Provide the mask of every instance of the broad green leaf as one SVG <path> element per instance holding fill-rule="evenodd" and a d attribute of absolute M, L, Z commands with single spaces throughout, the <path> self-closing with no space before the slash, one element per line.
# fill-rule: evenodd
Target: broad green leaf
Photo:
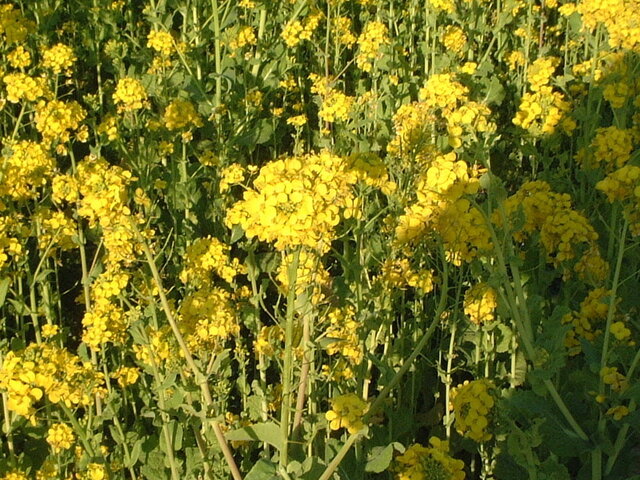
<path fill-rule="evenodd" d="M 265 423 L 259 423 L 229 432 L 226 435 L 227 440 L 232 441 L 259 441 L 268 443 L 280 451 L 284 443 L 284 439 L 282 438 L 279 426 L 273 422 L 267 422 Z"/>
<path fill-rule="evenodd" d="M 394 450 L 402 451 L 404 448 L 399 442 L 394 442 L 386 446 L 382 446 L 374 447 L 367 458 L 367 462 L 365 466 L 365 472 L 381 473 L 388 468 L 393 458 L 393 454 Z"/>
<path fill-rule="evenodd" d="M 9 277 L 5 277 L 0 280 L 0 307 L 4 305 L 9 286 L 10 286 L 11 280 Z"/>
<path fill-rule="evenodd" d="M 246 476 L 244 480 L 269 480 L 278 479 L 277 470 L 276 464 L 270 461 L 264 459 L 260 459 L 254 466 Z"/>

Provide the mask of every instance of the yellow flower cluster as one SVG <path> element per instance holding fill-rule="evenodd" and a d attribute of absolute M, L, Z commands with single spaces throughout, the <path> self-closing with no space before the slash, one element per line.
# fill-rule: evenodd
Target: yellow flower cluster
<path fill-rule="evenodd" d="M 465 262 L 469 262 L 482 253 L 490 251 L 492 247 L 490 231 L 487 227 L 485 219 L 481 211 L 465 198 L 459 198 L 453 201 L 449 201 L 441 205 L 433 229 L 441 238 L 444 244 L 447 260 L 458 266 Z"/>
<path fill-rule="evenodd" d="M 391 154 L 399 156 L 402 158 L 412 159 L 421 154 L 432 146 L 435 133 L 434 126 L 437 120 L 432 108 L 427 104 L 423 102 L 413 102 L 401 106 L 393 116 L 392 120 L 394 128 L 395 135 L 387 147 L 387 151 Z"/>
<path fill-rule="evenodd" d="M 91 286 L 91 294 L 92 306 L 85 314 L 82 320 L 84 329 L 82 339 L 86 344 L 94 350 L 99 351 L 104 343 L 120 344 L 125 341 L 128 322 L 127 315 L 120 305 L 113 302 L 112 298 L 118 296 L 126 287 L 129 281 L 129 276 L 116 270 L 108 269 L 97 278 Z"/>
<path fill-rule="evenodd" d="M 477 442 L 484 442 L 489 440 L 494 436 L 488 430 L 491 419 L 493 407 L 495 406 L 494 391 L 495 387 L 490 380 L 484 379 L 463 383 L 452 390 L 452 407 L 455 413 L 455 426 L 457 431 L 461 434 Z"/>
<path fill-rule="evenodd" d="M 628 339 L 631 334 L 631 330 L 627 326 L 624 321 L 620 320 L 612 323 L 610 327 L 610 331 L 618 341 L 623 341 Z M 635 345 L 635 342 L 632 341 L 628 343 L 631 345 Z"/>
<path fill-rule="evenodd" d="M 425 85 L 419 92 L 419 98 L 429 107 L 435 109 L 439 109 L 443 111 L 443 116 L 445 119 L 447 114 L 456 109 L 459 104 L 467 99 L 469 89 L 454 79 L 456 74 L 448 73 L 430 75 Z"/>
<path fill-rule="evenodd" d="M 419 179 L 416 186 L 417 202 L 405 209 L 404 213 L 398 220 L 396 231 L 396 240 L 401 243 L 417 240 L 429 233 L 437 233 L 443 240 L 448 259 L 458 266 L 463 261 L 470 261 L 481 252 L 491 249 L 490 234 L 481 212 L 462 196 L 476 194 L 479 188 L 479 177 L 482 171 L 476 168 L 470 168 L 463 160 L 458 160 L 454 151 L 444 155 L 436 155 L 425 172 Z"/>
<path fill-rule="evenodd" d="M 169 325 L 166 325 L 157 330 L 150 327 L 146 329 L 146 334 L 149 342 L 141 345 L 137 344 L 133 345 L 133 350 L 137 359 L 140 364 L 150 367 L 155 364 L 161 366 L 166 365 L 171 366 L 176 359 L 178 346 L 175 342 L 175 338 L 172 333 Z"/>
<path fill-rule="evenodd" d="M 448 25 L 445 29 L 444 33 L 442 37 L 442 41 L 446 50 L 453 52 L 457 55 L 461 55 L 464 51 L 465 47 L 467 43 L 467 37 L 462 28 L 452 25 Z"/>
<path fill-rule="evenodd" d="M 596 29 L 599 24 L 603 24 L 607 30 L 610 48 L 619 48 L 637 51 L 640 49 L 640 25 L 637 19 L 637 12 L 640 11 L 640 1 L 636 0 L 584 0 L 576 4 L 575 9 L 582 17 L 582 21 L 585 27 L 592 31 Z"/>
<path fill-rule="evenodd" d="M 42 67 L 49 69 L 55 74 L 64 73 L 65 76 L 71 76 L 73 64 L 76 62 L 77 58 L 74 53 L 72 48 L 61 43 L 58 43 L 49 48 L 44 48 L 41 53 L 42 55 Z"/>
<path fill-rule="evenodd" d="M 139 80 L 130 77 L 126 77 L 119 80 L 116 86 L 115 92 L 113 94 L 113 99 L 116 105 L 119 113 L 135 111 L 148 106 L 147 92 L 142 84 Z"/>
<path fill-rule="evenodd" d="M 371 187 L 379 189 L 386 195 L 390 195 L 396 191 L 397 185 L 394 181 L 390 180 L 388 170 L 380 157 L 371 151 L 366 153 L 358 153 L 350 155 L 347 159 L 349 163 L 349 169 L 354 172 L 358 180 Z"/>
<path fill-rule="evenodd" d="M 553 193 L 549 184 L 543 181 L 525 182 L 516 193 L 505 200 L 504 210 L 511 224 L 516 223 L 515 215 L 521 208 L 526 220 L 521 228 L 511 233 L 517 241 L 522 242 L 535 232 L 539 232 L 541 242 L 545 248 L 548 262 L 558 266 L 568 261 L 577 260 L 573 268 L 580 278 L 591 283 L 599 284 L 606 278 L 608 267 L 601 255 L 597 242 L 598 234 L 584 215 L 572 209 L 570 195 Z M 503 225 L 503 220 L 496 210 L 491 221 L 498 225 Z M 582 252 L 581 258 L 575 259 L 577 252 Z M 565 268 L 565 276 L 569 273 Z"/>
<path fill-rule="evenodd" d="M 551 217 L 546 220 L 541 229 L 540 234 L 541 242 L 547 253 L 547 260 L 552 261 L 554 265 L 558 265 L 575 257 L 577 245 L 597 245 L 598 234 L 584 215 L 572 209 L 570 210 L 556 210 Z"/>
<path fill-rule="evenodd" d="M 292 21 L 286 24 L 281 34 L 281 36 L 288 47 L 292 48 L 298 45 L 302 40 L 310 40 L 315 30 L 323 17 L 323 13 L 316 12 L 309 15 L 304 21 L 304 23 L 297 20 Z"/>
<path fill-rule="evenodd" d="M 347 120 L 354 101 L 354 98 L 336 90 L 331 86 L 332 80 L 327 77 L 321 77 L 315 73 L 311 73 L 308 78 L 312 81 L 311 92 L 318 95 L 321 100 L 321 107 L 319 113 L 320 118 L 327 122 L 333 122 L 337 120 L 343 121 Z"/>
<path fill-rule="evenodd" d="M 272 326 L 265 326 L 261 327 L 260 331 L 253 345 L 253 350 L 256 355 L 263 355 L 268 358 L 273 357 L 284 341 L 284 330 L 278 325 L 274 325 Z"/>
<path fill-rule="evenodd" d="M 93 307 L 85 313 L 82 319 L 82 325 L 84 329 L 81 340 L 94 350 L 99 351 L 105 343 L 121 344 L 125 340 L 129 321 L 125 312 L 118 304 L 110 302 L 110 295 L 106 296 L 100 296 L 99 290 L 92 289 L 92 295 L 95 301 Z M 110 271 L 102 275 L 110 275 Z M 96 280 L 99 283 L 101 279 Z"/>
<path fill-rule="evenodd" d="M 62 211 L 56 211 L 44 208 L 38 209 L 33 217 L 38 223 L 40 228 L 38 239 L 38 247 L 44 253 L 49 248 L 49 255 L 54 257 L 57 250 L 67 251 L 76 248 L 77 242 L 74 238 L 77 233 L 77 226 L 76 222 Z"/>
<path fill-rule="evenodd" d="M 368 409 L 368 403 L 362 399 L 357 395 L 353 393 L 349 393 L 335 397 L 330 400 L 331 405 L 331 409 L 326 412 L 325 416 L 328 421 L 331 430 L 338 430 L 345 427 L 349 433 L 354 434 L 364 428 L 364 424 L 362 418 Z"/>
<path fill-rule="evenodd" d="M 20 242 L 19 238 L 28 236 L 23 232 L 23 228 L 19 222 L 19 217 L 16 215 L 9 216 L 3 215 L 0 218 L 0 269 L 6 267 L 10 260 L 17 260 L 21 259 L 24 252 L 23 246 Z"/>
<path fill-rule="evenodd" d="M 245 26 L 240 28 L 238 32 L 236 37 L 229 43 L 229 47 L 232 51 L 235 50 L 244 48 L 248 46 L 255 45 L 257 41 L 257 37 L 253 28 L 249 26 Z"/>
<path fill-rule="evenodd" d="M 433 9 L 437 11 L 441 11 L 450 14 L 455 12 L 456 8 L 454 0 L 429 0 L 428 2 Z"/>
<path fill-rule="evenodd" d="M 354 97 L 345 95 L 344 93 L 332 90 L 322 99 L 322 104 L 319 115 L 322 120 L 328 122 L 334 122 L 338 120 L 343 121 L 347 120 L 354 101 Z"/>
<path fill-rule="evenodd" d="M 75 101 L 65 102 L 57 100 L 53 100 L 48 102 L 40 101 L 36 108 L 35 120 L 36 128 L 42 135 L 44 144 L 49 145 L 55 142 L 65 143 L 69 141 L 71 132 L 78 129 L 86 114 L 85 110 Z"/>
<path fill-rule="evenodd" d="M 605 172 L 609 173 L 624 166 L 629 160 L 636 144 L 635 139 L 635 133 L 633 129 L 621 129 L 615 126 L 598 128 L 588 150 L 580 150 L 576 156 L 576 160 L 585 168 L 591 169 L 602 168 Z"/>
<path fill-rule="evenodd" d="M 137 367 L 132 367 L 120 366 L 111 376 L 112 378 L 117 380 L 118 385 L 122 388 L 132 385 L 136 383 L 140 375 L 140 371 Z"/>
<path fill-rule="evenodd" d="M 317 11 L 307 16 L 304 22 L 304 27 L 302 31 L 299 36 L 300 40 L 310 40 L 314 32 L 320 23 L 324 16 L 321 12 Z"/>
<path fill-rule="evenodd" d="M 495 317 L 494 313 L 497 306 L 497 293 L 492 287 L 485 283 L 480 283 L 471 287 L 465 292 L 464 301 L 464 312 L 474 324 L 479 325 L 493 321 Z"/>
<path fill-rule="evenodd" d="M 531 90 L 524 93 L 520 102 L 519 109 L 512 121 L 516 125 L 526 130 L 534 137 L 538 137 L 554 133 L 559 123 L 569 134 L 575 127 L 576 123 L 564 118 L 569 111 L 571 106 L 562 93 L 553 89 L 549 84 L 552 76 L 560 61 L 558 57 L 540 57 L 532 63 L 528 70 L 527 79 Z"/>
<path fill-rule="evenodd" d="M 355 44 L 357 40 L 355 36 L 352 32 L 352 22 L 350 18 L 342 16 L 332 19 L 336 36 L 336 41 L 340 44 L 350 47 Z"/>
<path fill-rule="evenodd" d="M 486 105 L 471 101 L 467 102 L 446 115 L 447 126 L 447 130 L 449 137 L 449 145 L 454 148 L 460 148 L 462 145 L 462 137 L 466 134 L 470 134 L 474 137 L 476 133 L 495 132 L 496 125 L 488 120 L 491 114 L 491 110 Z"/>
<path fill-rule="evenodd" d="M 51 426 L 48 430 L 46 440 L 52 448 L 54 453 L 58 453 L 61 451 L 70 449 L 75 440 L 75 435 L 72 428 L 65 424 L 57 423 Z"/>
<path fill-rule="evenodd" d="M 299 254 L 298 263 L 296 274 L 295 292 L 298 296 L 307 291 L 314 306 L 320 304 L 325 298 L 324 290 L 328 289 L 330 285 L 330 277 L 329 273 L 323 266 L 320 258 L 316 253 L 302 249 Z M 289 290 L 289 268 L 294 260 L 294 254 L 290 252 L 283 256 L 282 261 L 278 269 L 276 279 L 280 284 L 285 295 Z"/>
<path fill-rule="evenodd" d="M 529 67 L 527 74 L 527 80 L 530 85 L 530 89 L 534 92 L 541 91 L 542 87 L 548 85 L 554 72 L 560 63 L 560 59 L 557 57 L 540 57 L 533 62 Z"/>
<path fill-rule="evenodd" d="M 291 157 L 270 162 L 263 166 L 253 184 L 253 188 L 245 191 L 242 199 L 229 209 L 225 220 L 227 227 L 240 224 L 249 238 L 256 237 L 263 241 L 275 243 L 275 247 L 280 250 L 301 245 L 323 252 L 328 250 L 334 235 L 335 228 L 343 218 L 350 218 L 358 211 L 354 209 L 354 198 L 351 186 L 356 180 L 355 174 L 349 170 L 347 164 L 343 159 L 328 152 L 324 151 L 318 154 Z"/>
<path fill-rule="evenodd" d="M 358 38 L 357 42 L 359 47 L 359 51 L 356 57 L 356 64 L 363 72 L 371 72 L 375 61 L 380 57 L 380 51 L 382 46 L 390 43 L 387 27 L 382 23 L 378 21 L 371 21 L 365 25 L 364 29 Z"/>
<path fill-rule="evenodd" d="M 614 82 L 606 85 L 603 90 L 603 96 L 610 104 L 613 109 L 619 109 L 623 108 L 629 98 L 631 98 L 633 91 L 627 82 L 622 81 L 620 82 Z"/>
<path fill-rule="evenodd" d="M 496 126 L 487 119 L 492 113 L 486 105 L 468 99 L 469 89 L 456 80 L 455 74 L 448 73 L 432 75 L 420 90 L 419 95 L 421 101 L 402 106 L 393 117 L 394 128 L 396 136 L 389 145 L 389 153 L 413 153 L 419 155 L 429 148 L 434 142 L 436 132 L 433 125 L 444 122 L 446 123 L 450 146 L 457 148 L 461 147 L 463 138 L 466 134 L 472 139 L 476 137 L 478 133 L 493 132 Z"/>
<path fill-rule="evenodd" d="M 12 67 L 17 68 L 25 68 L 29 66 L 31 62 L 31 56 L 30 52 L 25 49 L 22 45 L 19 45 L 7 55 L 7 59 Z"/>
<path fill-rule="evenodd" d="M 629 414 L 630 412 L 629 408 L 623 405 L 619 405 L 619 406 L 612 407 L 607 410 L 606 414 L 612 416 L 615 420 L 619 421 L 620 420 Z"/>
<path fill-rule="evenodd" d="M 511 51 L 506 54 L 504 58 L 506 62 L 510 69 L 510 70 L 515 71 L 518 67 L 522 67 L 526 64 L 526 60 L 524 55 L 522 51 L 517 50 Z"/>
<path fill-rule="evenodd" d="M 174 49 L 174 41 L 173 36 L 168 32 L 151 30 L 147 37 L 147 47 L 152 49 L 160 54 L 165 57 L 169 57 L 172 53 Z"/>
<path fill-rule="evenodd" d="M 406 288 L 407 286 L 420 289 L 422 294 L 430 293 L 433 289 L 433 281 L 434 279 L 432 270 L 422 269 L 416 271 L 412 269 L 408 259 L 404 258 L 394 260 L 388 259 L 381 265 L 381 275 L 375 279 L 383 283 L 384 288 Z"/>
<path fill-rule="evenodd" d="M 352 368 L 360 365 L 364 357 L 364 348 L 359 335 L 360 325 L 355 318 L 355 310 L 351 305 L 343 308 L 332 308 L 327 315 L 330 323 L 326 330 L 326 335 L 332 342 L 327 345 L 325 349 L 329 355 L 339 355 L 343 357 Z"/>
<path fill-rule="evenodd" d="M 5 476 L 0 477 L 0 480 L 29 480 L 29 477 L 23 472 L 19 470 L 13 470 L 3 475 Z"/>
<path fill-rule="evenodd" d="M 396 456 L 395 460 L 390 469 L 395 473 L 396 480 L 465 480 L 464 462 L 460 460 L 452 458 L 449 453 L 449 443 L 436 437 L 431 437 L 429 441 L 430 446 L 426 447 L 420 444 L 414 444 L 407 448 L 403 454 Z"/>
<path fill-rule="evenodd" d="M 22 99 L 32 102 L 43 96 L 49 96 L 50 92 L 46 84 L 46 79 L 41 77 L 35 78 L 31 77 L 26 74 L 17 72 L 5 75 L 2 79 L 6 86 L 7 93 L 6 100 L 12 103 L 19 103 Z"/>
<path fill-rule="evenodd" d="M 221 170 L 220 175 L 219 189 L 220 193 L 224 193 L 228 191 L 231 185 L 241 184 L 244 180 L 245 176 L 245 169 L 240 163 L 234 163 L 226 167 Z"/>
<path fill-rule="evenodd" d="M 53 403 L 63 402 L 67 407 L 82 406 L 86 407 L 92 405 L 96 394 L 104 395 L 104 379 L 102 374 L 94 370 L 92 366 L 81 362 L 79 358 L 66 350 L 49 344 L 30 344 L 25 349 L 7 354 L 0 369 L 0 390 L 6 392 L 8 400 L 6 405 L 9 410 L 29 419 L 32 424 L 36 425 L 35 404 L 44 398 Z"/>
<path fill-rule="evenodd" d="M 79 202 L 78 213 L 87 219 L 91 228 L 100 227 L 107 255 L 105 260 L 108 268 L 115 268 L 120 264 L 127 265 L 134 261 L 138 247 L 132 222 L 142 221 L 133 216 L 127 204 L 129 200 L 127 191 L 127 187 L 134 179 L 130 172 L 119 167 L 109 165 L 105 159 L 90 154 L 78 164 L 77 175 L 73 176 L 64 174 L 55 176 L 52 183 L 53 194 L 52 198 L 57 203 L 68 202 L 72 203 Z"/>
<path fill-rule="evenodd" d="M 640 235 L 640 167 L 632 165 L 626 165 L 609 174 L 602 180 L 596 184 L 596 189 L 602 191 L 606 196 L 610 203 L 619 201 L 623 204 L 625 218 L 629 221 L 630 226 L 630 230 L 634 236 Z"/>
<path fill-rule="evenodd" d="M 241 264 L 237 258 L 230 259 L 230 247 L 216 238 L 208 236 L 196 240 L 187 249 L 184 261 L 184 267 L 180 275 L 180 280 L 185 283 L 197 287 L 211 283 L 211 274 L 213 273 L 227 282 L 232 283 L 237 275 L 246 274 L 246 268 Z"/>
<path fill-rule="evenodd" d="M 38 198 L 38 189 L 46 185 L 50 180 L 56 166 L 54 160 L 43 145 L 26 140 L 6 144 L 9 148 L 2 160 L 0 167 L 0 196 L 9 197 L 15 200 L 23 200 Z"/>
<path fill-rule="evenodd" d="M 238 334 L 240 330 L 237 313 L 231 296 L 227 291 L 217 287 L 203 286 L 183 299 L 179 312 L 179 326 L 182 331 L 188 346 L 194 352 L 210 353 L 216 352 L 224 346 L 224 341 L 231 336 Z"/>
<path fill-rule="evenodd" d="M 163 119 L 166 128 L 170 130 L 175 130 L 193 126 L 196 127 L 201 127 L 203 124 L 202 119 L 191 102 L 187 100 L 177 99 L 169 104 L 164 112 Z"/>
<path fill-rule="evenodd" d="M 288 47 L 292 48 L 296 46 L 300 43 L 300 35 L 304 29 L 300 21 L 294 20 L 294 21 L 287 23 L 283 29 L 281 36 Z"/>
<path fill-rule="evenodd" d="M 114 115 L 107 115 L 100 123 L 97 128 L 97 132 L 106 136 L 109 141 L 114 141 L 119 138 L 118 125 L 118 117 Z"/>
<path fill-rule="evenodd" d="M 602 380 L 605 384 L 610 386 L 613 391 L 618 392 L 622 392 L 628 388 L 628 381 L 626 377 L 618 371 L 618 367 L 610 367 L 606 366 L 601 369 L 600 374 Z"/>
<path fill-rule="evenodd" d="M 602 333 L 602 328 L 597 328 L 597 324 L 602 324 L 606 319 L 609 306 L 605 300 L 611 295 L 611 291 L 601 287 L 599 287 L 590 291 L 586 298 L 581 302 L 579 311 L 569 313 L 562 318 L 562 324 L 568 324 L 572 327 L 566 334 L 564 342 L 569 354 L 573 356 L 582 352 L 581 338 L 591 342 Z"/>
<path fill-rule="evenodd" d="M 525 92 L 521 99 L 518 111 L 512 121 L 516 125 L 526 130 L 534 137 L 538 137 L 554 133 L 559 123 L 569 134 L 575 127 L 575 123 L 571 122 L 564 122 L 566 114 L 570 111 L 571 105 L 565 99 L 564 95 L 560 92 L 553 90 L 550 85 L 541 86 L 539 90 L 531 92 Z"/>
<path fill-rule="evenodd" d="M 107 467 L 105 465 L 96 463 L 89 463 L 86 467 L 86 471 L 76 474 L 76 480 L 109 480 L 109 475 L 107 471 Z"/>

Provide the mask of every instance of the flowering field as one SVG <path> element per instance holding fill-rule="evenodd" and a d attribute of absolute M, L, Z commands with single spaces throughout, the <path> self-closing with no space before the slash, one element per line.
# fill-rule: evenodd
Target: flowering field
<path fill-rule="evenodd" d="M 288 480 L 640 479 L 640 371 L 640 0 L 142 0 L 7 0 L 0 7 L 0 480 L 207 479 Z"/>

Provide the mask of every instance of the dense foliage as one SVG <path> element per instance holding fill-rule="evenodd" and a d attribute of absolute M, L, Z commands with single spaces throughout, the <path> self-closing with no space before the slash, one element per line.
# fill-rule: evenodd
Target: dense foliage
<path fill-rule="evenodd" d="M 184 0 L 17 0 L 0 5 L 0 417 L 0 479 L 304 479 L 309 480 L 640 479 L 638 361 L 640 258 L 640 1 L 634 0 Z"/>

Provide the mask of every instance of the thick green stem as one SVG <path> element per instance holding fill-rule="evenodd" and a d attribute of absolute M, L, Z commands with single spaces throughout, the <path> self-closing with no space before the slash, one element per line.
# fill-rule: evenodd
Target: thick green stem
<path fill-rule="evenodd" d="M 214 46 L 215 68 L 215 98 L 214 105 L 217 109 L 221 104 L 222 80 L 221 53 L 221 36 L 220 21 L 218 0 L 211 0 L 212 12 L 212 17 L 214 33 Z"/>
<path fill-rule="evenodd" d="M 300 254 L 300 250 L 298 248 L 293 254 L 293 258 L 288 267 L 288 280 L 287 303 L 285 323 L 285 347 L 283 373 L 282 396 L 280 423 L 281 436 L 283 440 L 283 447 L 280 453 L 279 464 L 281 468 L 286 468 L 288 461 L 289 427 L 291 412 L 291 404 L 293 369 L 293 334 L 296 309 L 295 301 L 296 299 L 296 288 L 297 272 Z"/>

